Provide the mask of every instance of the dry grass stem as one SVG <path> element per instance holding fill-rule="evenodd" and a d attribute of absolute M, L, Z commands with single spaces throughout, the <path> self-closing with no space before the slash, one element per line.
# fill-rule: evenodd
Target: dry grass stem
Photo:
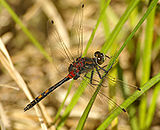
<path fill-rule="evenodd" d="M 33 99 L 32 95 L 29 90 L 26 84 L 21 76 L 18 72 L 14 67 L 11 60 L 9 55 L 1 39 L 0 40 L 0 60 L 2 64 L 8 72 L 10 75 L 21 89 L 22 89 L 29 100 L 32 101 Z M 36 106 L 34 107 L 36 111 L 36 113 L 38 118 L 41 123 L 41 127 L 44 129 L 48 128 L 47 127 L 43 118 L 43 115 L 40 109 L 38 109 L 40 108 Z M 39 104 L 42 106 L 42 103 Z"/>

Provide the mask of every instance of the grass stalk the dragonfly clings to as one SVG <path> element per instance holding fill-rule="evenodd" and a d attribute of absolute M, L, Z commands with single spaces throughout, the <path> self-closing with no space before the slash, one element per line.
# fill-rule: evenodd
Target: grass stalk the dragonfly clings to
<path fill-rule="evenodd" d="M 102 52 L 105 52 L 106 54 L 107 50 L 105 48 L 111 47 L 110 46 L 114 41 L 114 40 L 118 34 L 124 24 L 128 17 L 136 6 L 138 2 L 139 1 L 134 1 L 132 0 L 130 4 L 123 15 L 120 20 L 117 24 L 116 26 L 108 38 L 109 39 L 113 39 L 111 40 L 107 40 L 109 41 L 105 42 L 104 46 L 102 48 Z M 95 96 L 96 95 L 99 93 L 95 92 L 95 95 L 94 95 L 93 96 L 90 101 L 88 105 L 88 108 L 86 107 L 84 114 L 81 118 L 80 120 L 77 128 L 80 129 L 82 128 L 85 122 L 87 117 L 88 117 L 89 112 L 91 108 L 90 108 L 92 105 L 94 101 L 96 96 Z M 107 66 L 108 68 L 106 69 L 109 69 L 110 66 L 114 64 L 115 61 L 111 61 L 109 65 Z M 100 87 L 98 87 L 96 91 L 98 91 L 99 91 Z"/>
<path fill-rule="evenodd" d="M 124 108 L 125 104 L 127 106 L 141 95 L 150 88 L 158 82 L 159 82 L 160 78 L 159 76 L 160 74 L 159 74 L 155 76 L 148 82 L 142 87 L 140 92 L 137 91 L 131 96 L 126 100 L 124 102 L 122 105 Z M 158 1 L 158 0 L 157 1 L 153 1 L 148 8 L 146 12 L 139 22 L 130 35 L 127 39 L 124 44 L 133 37 L 134 34 L 138 29 L 150 13 L 152 10 L 156 5 Z M 99 129 L 102 129 L 108 127 L 108 126 L 115 117 L 120 114 L 120 112 L 117 108 L 100 126 Z"/>
<path fill-rule="evenodd" d="M 142 73 L 141 82 L 141 86 L 148 81 L 150 77 L 151 67 L 151 61 L 152 47 L 154 26 L 154 19 L 156 6 L 155 6 L 149 16 L 148 15 L 145 31 L 145 35 L 144 46 L 142 54 Z M 141 102 L 139 108 L 139 117 L 140 121 L 139 124 L 140 122 L 139 126 L 140 124 L 140 129 L 145 129 L 146 125 L 145 125 L 146 123 L 146 119 L 150 117 L 147 116 L 147 95 L 143 95 L 141 99 Z"/>
<path fill-rule="evenodd" d="M 116 60 L 124 48 L 127 44 L 133 37 L 136 32 L 140 27 L 144 21 L 150 13 L 152 11 L 153 7 L 157 5 L 158 0 L 157 1 L 153 1 L 148 8 L 145 14 L 144 15 L 140 20 L 136 26 L 126 40 L 122 46 L 116 54 L 112 61 L 108 63 L 110 64 L 108 65 L 106 70 L 109 69 L 110 66 L 113 65 L 113 64 Z M 152 79 L 152 80 L 143 86 L 141 91 L 137 91 L 131 96 L 126 100 L 124 102 L 122 105 L 122 108 L 126 108 L 141 95 L 160 80 L 160 74 L 159 74 L 153 78 Z M 84 125 L 87 117 L 88 117 L 89 112 L 95 99 L 98 92 L 100 88 L 98 87 L 90 101 L 87 106 L 79 122 L 77 129 L 79 129 L 83 128 Z M 98 128 L 99 129 L 104 129 L 108 127 L 108 126 L 113 120 L 114 119 L 120 114 L 121 110 L 117 108 Z"/>
<path fill-rule="evenodd" d="M 62 115 L 61 119 L 57 127 L 57 129 L 59 129 L 63 126 L 65 121 L 69 115 L 71 111 L 77 103 L 78 101 L 78 100 L 84 91 L 86 86 L 88 85 L 87 80 L 88 79 L 84 80 L 83 80 L 76 91 L 71 100 L 70 103 L 66 108 L 63 114 Z M 83 53 L 83 57 L 84 56 L 86 55 L 90 45 L 91 45 L 93 39 L 96 31 L 99 25 L 101 20 L 102 20 L 103 17 L 102 16 L 104 15 L 105 11 L 108 6 L 110 2 L 110 0 L 109 0 L 105 3 L 104 7 L 101 12 L 96 24 L 94 29 L 93 30 L 89 40 Z M 89 77 L 89 74 L 88 75 Z"/>
<path fill-rule="evenodd" d="M 69 108 L 68 106 L 68 109 L 64 110 L 67 112 L 65 113 L 64 113 L 62 117 L 65 117 L 63 118 L 62 119 L 62 123 L 64 123 L 63 120 L 64 122 L 65 118 L 67 118 L 70 112 L 73 108 L 76 103 L 76 100 L 80 99 L 79 98 L 75 99 L 72 103 L 69 104 L 71 104 Z M 89 41 L 90 41 L 87 47 L 88 48 L 89 48 L 90 44 L 91 44 L 97 28 L 101 20 L 100 21 L 100 17 L 98 22 L 97 20 L 97 24 L 95 28 L 95 29 L 92 34 Z M 115 38 L 117 34 L 118 36 L 118 32 L 116 32 L 116 31 L 120 31 L 120 28 L 117 27 L 116 30 L 113 34 L 114 34 L 114 38 L 110 41 L 110 43 L 114 43 L 113 42 Z M 126 20 L 127 20 L 127 18 L 129 14 L 127 14 L 126 16 L 125 14 L 126 19 L 124 18 L 125 17 L 121 18 L 124 20 L 123 22 L 125 22 L 125 21 Z M 78 92 L 81 91 L 83 92 L 83 90 L 81 90 L 83 86 L 83 85 L 79 87 L 81 89 L 77 90 Z M 80 97 L 81 93 L 78 93 L 77 97 Z M 31 40 L 34 41 L 35 41 L 34 38 L 33 39 L 31 34 Z M 136 6 L 136 2 L 138 2 L 138 0 L 132 5 Z M 111 60 L 112 63 L 110 63 L 111 66 L 113 62 L 114 64 L 114 58 L 112 62 Z M 122 25 L 125 23 L 121 24 L 118 26 L 122 27 Z M 86 54 L 88 49 L 87 48 L 85 52 Z M 82 84 L 85 84 L 85 80 L 84 83 L 82 80 Z M 1 0 L 0 1 L 2 1 L 2 4 L 4 0 Z M 24 28 L 24 32 L 27 32 L 25 30 Z M 85 121 L 87 117 L 86 115 L 85 119 Z M 110 37 L 113 37 L 111 34 Z M 132 7 L 131 9 L 130 11 L 133 12 L 131 11 L 132 9 Z M 107 46 L 105 49 L 108 48 Z M 94 99 L 94 95 L 93 98 L 91 99 Z M 19 23 L 20 25 L 22 24 L 20 23 Z M 123 50 L 122 48 L 121 52 Z M 118 54 L 117 58 L 119 56 Z M 28 34 L 30 33 L 25 33 Z M 14 15 L 13 16 L 14 18 Z M 133 35 L 132 36 L 133 38 Z M 38 47 L 39 49 L 39 46 Z M 116 58 L 115 59 L 116 61 Z M 89 112 L 88 113 L 89 115 Z"/>
<path fill-rule="evenodd" d="M 137 91 L 124 101 L 121 105 L 123 107 L 127 107 L 132 103 L 139 97 L 152 87 L 159 82 L 160 82 L 160 73 L 159 73 L 141 87 L 141 91 Z M 112 114 L 109 115 L 105 120 L 97 129 L 98 130 L 102 130 L 107 128 L 110 124 L 122 111 L 119 109 L 115 109 Z"/>
<path fill-rule="evenodd" d="M 138 2 L 139 1 L 134 1 L 136 2 L 132 1 L 133 5 L 134 6 L 131 6 L 132 4 L 128 7 L 126 12 L 128 12 L 131 13 L 134 8 Z M 88 43 L 90 44 L 87 44 L 87 49 L 85 51 L 89 48 L 88 45 L 89 47 L 94 35 L 91 35 L 89 42 Z M 123 23 L 122 21 L 121 24 L 122 26 L 122 22 L 124 25 L 124 21 L 126 21 L 126 17 L 127 18 L 129 14 L 127 13 L 126 14 L 128 15 L 125 15 L 122 19 Z M 65 115 L 69 114 L 69 110 L 68 112 L 65 112 L 68 114 L 63 114 Z M 94 31 L 95 31 L 94 29 L 92 34 L 96 34 L 95 33 Z M 116 31 L 112 34 L 117 33 L 117 31 Z M 119 30 L 120 32 L 120 28 L 118 28 L 118 26 L 117 27 Z M 96 22 L 99 23 L 99 22 L 100 21 Z M 61 123 L 62 122 L 58 123 L 61 124 Z M 68 110 L 70 109 L 65 109 Z M 131 7 L 133 8 L 130 8 Z M 101 18 L 101 17 L 100 16 L 100 18 Z M 111 36 L 112 36 L 112 35 L 111 34 Z M 115 36 L 116 36 L 116 35 L 115 34 Z M 112 41 L 113 43 L 113 40 Z M 85 53 L 84 52 L 84 54 L 85 54 Z M 87 84 L 86 83 L 86 85 L 87 85 Z M 84 87 L 84 86 L 83 85 L 83 87 Z M 78 90 L 77 89 L 77 91 L 78 91 Z M 77 96 L 77 93 L 76 94 Z M 69 108 L 69 107 L 68 106 L 68 108 Z M 66 116 L 64 116 L 64 117 L 65 117 Z"/>

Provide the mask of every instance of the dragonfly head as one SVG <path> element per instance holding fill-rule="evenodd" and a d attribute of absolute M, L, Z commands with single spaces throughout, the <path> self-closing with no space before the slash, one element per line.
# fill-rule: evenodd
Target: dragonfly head
<path fill-rule="evenodd" d="M 98 51 L 97 50 L 94 54 L 94 56 L 96 60 L 96 62 L 100 65 L 104 63 L 105 59 L 105 55 L 102 53 Z"/>

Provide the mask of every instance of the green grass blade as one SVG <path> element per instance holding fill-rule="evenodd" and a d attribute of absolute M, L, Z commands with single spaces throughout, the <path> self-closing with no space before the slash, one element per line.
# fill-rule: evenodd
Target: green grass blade
<path fill-rule="evenodd" d="M 160 36 L 158 36 L 156 41 L 154 45 L 154 49 L 153 47 L 154 51 L 158 51 L 158 50 L 160 47 Z"/>
<path fill-rule="evenodd" d="M 107 70 L 109 69 L 111 65 L 113 65 L 116 60 L 124 48 L 130 40 L 131 40 L 135 33 L 139 28 L 144 21 L 150 13 L 154 6 L 156 5 L 157 1 L 152 2 L 151 4 L 144 15 L 140 20 L 132 32 L 122 46 L 117 53 L 111 60 L 109 63 L 109 64 L 106 69 Z M 77 129 L 83 128 L 85 122 L 87 117 L 88 117 L 89 112 L 92 106 L 97 94 L 99 91 L 101 86 L 98 86 L 98 87 L 92 97 L 85 110 L 79 122 Z M 104 50 L 105 52 L 105 47 Z"/>
<path fill-rule="evenodd" d="M 138 120 L 136 116 L 136 111 L 137 113 L 136 107 L 133 103 L 131 106 L 130 105 L 127 111 L 129 115 L 129 120 L 130 126 L 132 130 L 138 130 L 139 128 L 138 124 Z M 121 88 L 120 86 L 124 99 L 125 99 L 130 95 L 131 95 L 130 91 L 128 91 L 126 87 L 125 87 L 123 84 Z M 123 82 L 123 72 L 120 66 L 120 65 L 119 63 L 117 67 L 118 69 L 118 79 L 122 80 Z"/>
<path fill-rule="evenodd" d="M 103 81 L 105 77 L 106 74 L 107 76 L 107 73 L 106 73 L 103 78 L 101 81 L 100 79 L 100 82 L 96 90 L 90 100 L 82 115 L 80 119 L 76 129 L 79 130 L 83 129 L 85 123 L 90 111 L 95 100 L 97 95 L 98 94 L 101 87 L 101 85 Z M 107 69 L 109 73 L 110 66 L 112 66 L 114 62 L 112 61 L 115 61 L 111 59 L 111 61 L 108 65 L 106 69 L 106 71 Z"/>
<path fill-rule="evenodd" d="M 84 91 L 85 89 L 86 88 L 82 86 L 88 86 L 85 84 L 89 84 L 84 80 L 83 80 L 78 88 L 75 93 L 69 104 L 62 115 L 61 119 L 57 127 L 57 129 L 60 129 L 63 125 L 65 121 L 69 115 L 71 111 L 77 103 L 80 97 Z"/>
<path fill-rule="evenodd" d="M 77 126 L 76 130 L 82 130 L 84 126 L 85 123 L 90 111 L 92 106 L 99 91 L 101 87 L 99 85 L 98 87 L 93 95 L 90 100 L 86 108 L 81 117 Z"/>
<path fill-rule="evenodd" d="M 48 61 L 52 62 L 52 59 L 44 49 L 41 45 L 34 37 L 30 32 L 25 26 L 16 14 L 12 9 L 7 3 L 5 0 L 0 0 L 0 2 L 7 10 L 12 17 L 15 22 L 20 26 L 22 30 L 28 37 L 31 41 L 40 51 L 45 57 Z"/>
<path fill-rule="evenodd" d="M 136 32 L 139 28 L 150 13 L 155 5 L 156 5 L 158 0 L 156 0 L 151 3 L 143 17 L 142 17 L 136 26 L 126 40 L 118 52 L 114 57 L 113 60 L 114 58 L 114 63 L 124 48 L 127 44 L 133 37 Z"/>
<path fill-rule="evenodd" d="M 123 108 L 126 108 L 131 104 L 139 97 L 149 89 L 157 83 L 160 82 L 160 73 L 155 76 L 145 84 L 141 87 L 141 91 L 137 91 L 132 94 L 134 95 L 132 95 L 124 101 L 121 105 Z M 106 120 L 96 129 L 98 130 L 102 130 L 106 129 L 115 118 L 122 112 L 121 109 L 118 108 L 116 109 L 111 113 L 113 114 L 110 114 Z"/>
<path fill-rule="evenodd" d="M 128 110 L 127 112 L 129 113 L 129 120 L 131 127 L 132 130 L 138 130 L 139 129 L 137 117 L 135 116 L 137 111 L 135 106 L 131 105 Z"/>
<path fill-rule="evenodd" d="M 133 28 L 134 28 L 134 27 L 136 24 L 138 20 L 138 7 L 136 7 L 131 14 L 129 18 L 130 27 Z"/>
<path fill-rule="evenodd" d="M 83 56 L 85 56 L 86 55 L 89 48 L 92 42 L 97 29 L 102 19 L 104 14 L 105 14 L 106 9 L 108 6 L 111 0 L 107 0 L 107 2 L 106 2 L 102 11 L 100 15 L 94 28 L 91 35 L 89 40 L 84 51 Z"/>
<path fill-rule="evenodd" d="M 83 80 L 79 87 L 75 93 L 70 103 L 65 110 L 63 114 L 60 122 L 59 123 L 57 129 L 58 127 L 58 129 L 62 127 L 60 126 L 63 126 L 65 120 L 66 120 L 74 106 L 77 104 L 78 100 L 84 91 L 87 85 L 88 85 L 87 81 Z M 110 0 L 108 0 L 105 5 L 101 13 L 99 18 L 98 19 L 94 29 L 89 40 L 85 50 L 83 54 L 84 57 L 86 55 L 90 45 L 91 45 L 93 39 L 96 31 L 100 23 L 100 22 L 102 19 L 106 9 L 108 6 L 110 2 Z"/>
<path fill-rule="evenodd" d="M 110 6 L 109 5 L 106 11 L 107 11 L 107 15 L 106 13 L 107 17 L 114 27 L 115 25 L 116 27 L 117 22 L 118 24 L 119 18 L 116 13 L 115 13 L 113 8 Z"/>
<path fill-rule="evenodd" d="M 137 110 L 137 106 L 133 104 L 128 108 L 129 118 L 129 122 L 132 130 L 136 130 L 139 129 L 138 120 L 137 116 L 136 115 Z M 133 64 L 134 69 L 136 69 L 138 65 L 138 64 L 140 61 L 141 52 L 140 48 L 141 42 L 141 36 L 140 32 L 142 31 L 139 31 L 138 34 L 140 35 L 137 42 L 136 49 L 136 55 L 134 65 Z"/>
<path fill-rule="evenodd" d="M 106 13 L 104 13 L 102 20 L 103 25 L 106 39 L 108 37 L 110 33 L 110 29 L 108 19 L 106 15 Z M 104 7 L 105 0 L 101 0 L 100 3 L 100 7 L 102 11 Z M 108 9 L 108 8 L 107 7 L 107 9 Z"/>
<path fill-rule="evenodd" d="M 58 119 L 59 117 L 63 107 L 64 107 L 64 104 L 70 92 L 74 82 L 74 80 L 72 80 L 69 86 L 68 90 L 64 99 L 59 108 L 54 120 L 54 124 Z"/>
<path fill-rule="evenodd" d="M 111 61 L 107 67 L 108 70 L 110 66 L 113 65 L 116 60 L 124 48 L 130 40 L 131 40 L 135 33 L 147 17 L 155 5 L 156 5 L 157 1 L 155 1 L 151 3 L 151 4 L 144 15 L 140 20 L 132 32 L 122 46 L 119 50 L 117 54 L 114 56 L 113 60 L 111 60 Z M 100 85 L 96 90 L 90 101 L 87 106 L 83 114 L 85 115 L 83 116 L 82 114 L 82 118 L 84 119 L 80 119 L 79 124 L 81 125 L 78 125 L 78 129 L 80 129 L 81 126 L 83 128 L 85 122 L 89 112 L 95 99 L 98 92 L 100 88 Z"/>
<path fill-rule="evenodd" d="M 145 38 L 143 51 L 142 62 L 142 72 L 141 85 L 142 85 L 149 80 L 151 67 L 151 55 L 152 47 L 153 35 L 154 21 L 155 11 L 156 7 L 154 7 L 152 11 L 149 16 L 148 15 L 147 22 L 145 32 Z M 141 100 L 140 107 L 139 106 L 140 119 L 139 117 L 140 121 L 140 128 L 143 129 L 145 128 L 146 118 L 147 118 L 146 114 L 147 110 L 147 100 L 146 102 L 147 95 L 144 95 Z"/>
<path fill-rule="evenodd" d="M 111 46 L 118 34 L 122 28 L 122 27 L 128 18 L 129 16 L 136 6 L 138 4 L 139 0 L 132 0 L 126 10 L 122 16 L 114 29 L 108 38 L 108 39 L 105 43 L 102 48 L 102 53 L 103 51 L 106 55 L 106 53 Z"/>
<path fill-rule="evenodd" d="M 146 129 L 149 129 L 153 120 L 153 117 L 155 114 L 156 102 L 160 93 L 160 83 L 158 83 L 155 87 L 153 94 L 152 100 L 150 101 L 152 101 L 148 111 L 146 122 Z"/>

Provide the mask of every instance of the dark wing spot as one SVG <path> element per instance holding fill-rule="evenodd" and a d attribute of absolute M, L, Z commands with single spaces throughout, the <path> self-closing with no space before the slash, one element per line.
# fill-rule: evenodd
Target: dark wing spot
<path fill-rule="evenodd" d="M 54 24 L 54 22 L 55 21 L 51 20 L 51 24 Z"/>
<path fill-rule="evenodd" d="M 82 4 L 82 8 L 84 8 L 84 4 Z"/>

